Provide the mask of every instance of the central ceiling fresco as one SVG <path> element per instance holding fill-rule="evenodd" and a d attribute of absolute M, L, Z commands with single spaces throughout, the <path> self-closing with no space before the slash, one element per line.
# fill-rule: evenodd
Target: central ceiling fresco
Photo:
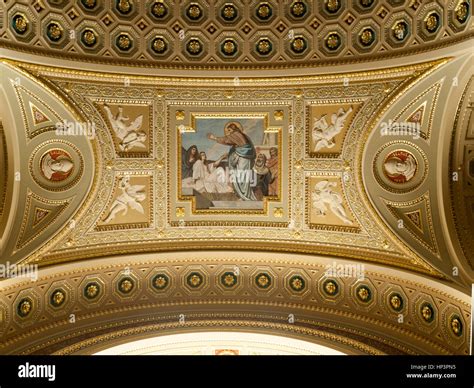
<path fill-rule="evenodd" d="M 437 219 L 439 212 L 432 206 L 439 194 L 434 182 L 438 125 L 433 125 L 444 112 L 439 101 L 449 88 L 444 80 L 450 68 L 453 73 L 462 64 L 446 59 L 380 71 L 345 73 L 340 75 L 258 79 L 239 78 L 237 86 L 229 79 L 139 77 L 63 70 L 6 61 L 2 65 L 5 74 L 11 81 L 6 90 L 18 111 L 16 118 L 27 129 L 17 137 L 19 148 L 29 151 L 28 162 L 22 175 L 32 183 L 24 186 L 18 210 L 24 217 L 17 217 L 14 227 L 19 238 L 9 240 L 4 257 L 27 263 L 49 264 L 109 254 L 202 248 L 265 249 L 328 254 L 388 264 L 462 282 L 462 278 L 450 276 L 451 268 L 457 264 L 449 256 Z M 55 234 L 66 220 L 70 225 L 43 246 L 44 236 Z M 385 129 L 392 122 L 406 123 L 406 127 Z M 51 107 L 64 100 L 60 110 Z M 436 73 L 441 66 L 444 70 L 442 76 Z M 392 225 L 400 225 L 392 234 Z"/>

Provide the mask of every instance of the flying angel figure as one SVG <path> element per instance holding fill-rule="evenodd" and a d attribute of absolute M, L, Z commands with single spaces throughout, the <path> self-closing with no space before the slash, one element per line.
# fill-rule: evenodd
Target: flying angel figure
<path fill-rule="evenodd" d="M 128 133 L 119 145 L 119 148 L 123 151 L 129 151 L 131 148 L 136 147 L 147 149 L 145 143 L 147 137 L 145 132 L 141 131 L 137 132 L 133 131 L 129 133 Z"/>
<path fill-rule="evenodd" d="M 318 215 L 325 216 L 327 211 L 327 205 L 329 205 L 330 210 L 340 219 L 346 224 L 352 224 L 353 222 L 348 218 L 343 205 L 343 201 L 342 196 L 338 193 L 332 190 L 332 188 L 337 186 L 337 182 L 330 182 L 326 180 L 322 180 L 316 184 L 312 193 L 312 203 Z"/>
<path fill-rule="evenodd" d="M 314 149 L 314 153 L 324 148 L 332 148 L 335 146 L 334 137 L 340 133 L 343 129 L 345 120 L 352 111 L 352 106 L 346 111 L 342 108 L 339 109 L 337 113 L 333 113 L 331 116 L 331 124 L 328 124 L 326 120 L 326 114 L 318 119 L 316 118 L 313 125 L 312 134 L 313 143 L 315 144 Z"/>
<path fill-rule="evenodd" d="M 130 177 L 122 177 L 119 183 L 119 188 L 122 192 L 122 194 L 118 196 L 112 204 L 108 215 L 103 222 L 108 223 L 114 219 L 119 212 L 122 212 L 122 215 L 126 215 L 129 208 L 137 211 L 141 214 L 144 214 L 144 209 L 140 202 L 144 201 L 146 199 L 145 186 L 143 185 L 130 185 Z"/>
<path fill-rule="evenodd" d="M 143 121 L 143 115 L 139 115 L 136 119 L 131 122 L 129 117 L 123 115 L 123 107 L 119 106 L 118 108 L 118 112 L 115 116 L 108 105 L 104 103 L 104 108 L 107 114 L 109 120 L 116 135 L 120 139 L 119 148 L 123 151 L 129 151 L 132 147 L 146 148 L 145 142 L 147 137 L 146 133 L 138 130 L 141 128 Z"/>

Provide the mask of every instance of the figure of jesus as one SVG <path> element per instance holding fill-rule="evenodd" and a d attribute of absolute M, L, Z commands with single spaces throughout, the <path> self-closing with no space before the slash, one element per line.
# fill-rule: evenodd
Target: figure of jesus
<path fill-rule="evenodd" d="M 257 199 L 252 189 L 252 183 L 253 169 L 256 157 L 256 150 L 249 136 L 245 134 L 242 125 L 236 121 L 226 123 L 224 130 L 224 137 L 217 137 L 210 133 L 207 135 L 208 139 L 212 140 L 224 145 L 231 146 L 227 157 L 232 184 L 235 192 L 243 201 L 256 201 Z"/>

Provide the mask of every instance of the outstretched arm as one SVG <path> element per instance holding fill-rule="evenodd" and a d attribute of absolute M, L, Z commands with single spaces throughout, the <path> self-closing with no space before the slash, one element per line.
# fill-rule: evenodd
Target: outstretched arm
<path fill-rule="evenodd" d="M 336 119 L 334 125 L 338 132 L 340 132 L 342 129 L 345 121 L 352 111 L 352 106 L 344 113 L 339 114 Z"/>
<path fill-rule="evenodd" d="M 219 143 L 220 144 L 232 146 L 236 144 L 226 136 L 222 137 L 217 137 L 214 135 L 210 133 L 208 133 L 207 136 L 208 139 L 213 140 Z"/>
<path fill-rule="evenodd" d="M 214 168 L 215 167 L 218 167 L 219 165 L 222 161 L 223 160 L 227 158 L 227 155 L 225 154 L 221 156 L 218 160 L 213 163 Z"/>

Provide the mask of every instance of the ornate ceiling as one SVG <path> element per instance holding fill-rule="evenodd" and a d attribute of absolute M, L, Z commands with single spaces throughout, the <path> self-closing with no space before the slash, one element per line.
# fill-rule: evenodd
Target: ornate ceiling
<path fill-rule="evenodd" d="M 0 28 L 0 39 L 4 47 L 27 52 L 89 62 L 155 67 L 252 67 L 315 65 L 387 58 L 422 52 L 468 39 L 471 2 L 464 0 L 434 1 L 408 0 L 335 0 L 313 1 L 304 0 L 266 1 L 197 1 L 151 0 L 144 1 L 126 0 L 80 0 L 72 2 L 64 0 L 25 1 L 6 1 Z"/>
<path fill-rule="evenodd" d="M 35 282 L 17 276 L 0 282 L 0 353 L 92 354 L 120 343 L 171 333 L 209 330 L 254 332 L 283 335 L 312 342 L 349 354 L 468 354 L 471 319 L 470 292 L 474 277 L 472 234 L 474 227 L 474 151 L 472 127 L 472 64 L 470 2 L 364 1 L 301 1 L 244 3 L 238 2 L 74 1 L 5 2 L 0 29 L 1 60 L 0 125 L 0 265 L 29 269 L 39 266 Z M 127 51 L 117 47 L 128 40 L 131 46 Z M 239 178 L 242 171 L 251 172 L 248 179 Z M 334 51 L 325 45 L 339 41 Z M 195 56 L 187 50 L 201 47 Z M 259 47 L 271 52 L 258 55 Z"/>

